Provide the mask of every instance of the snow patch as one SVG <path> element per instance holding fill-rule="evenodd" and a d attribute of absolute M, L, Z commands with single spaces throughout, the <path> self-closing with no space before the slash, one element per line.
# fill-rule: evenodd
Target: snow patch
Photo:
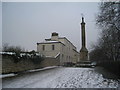
<path fill-rule="evenodd" d="M 60 55 L 60 51 L 55 57 L 56 58 Z"/>
<path fill-rule="evenodd" d="M 60 54 L 60 52 L 54 56 L 44 56 L 46 57 L 53 58 L 57 58 Z"/>
<path fill-rule="evenodd" d="M 12 74 L 6 74 L 0 75 L 0 78 L 10 77 L 15 76 L 18 74 L 10 73 Z"/>
<path fill-rule="evenodd" d="M 0 52 L 0 54 L 4 54 L 13 55 L 16 53 L 12 52 Z"/>
<path fill-rule="evenodd" d="M 33 72 L 45 70 L 55 68 L 59 66 L 49 66 L 51 67 L 47 67 L 40 69 L 29 70 L 26 72 Z"/>

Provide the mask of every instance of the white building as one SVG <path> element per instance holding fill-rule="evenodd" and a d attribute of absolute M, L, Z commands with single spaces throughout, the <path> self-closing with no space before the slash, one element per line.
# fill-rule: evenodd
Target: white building
<path fill-rule="evenodd" d="M 75 46 L 65 37 L 60 37 L 59 38 L 58 33 L 54 32 L 54 34 L 53 32 L 50 39 L 45 39 L 45 42 L 37 43 L 37 51 L 44 55 L 44 56 L 49 57 L 54 57 L 56 58 L 59 54 L 60 56 L 60 64 L 62 65 L 66 63 L 72 63 L 70 62 L 74 63 L 78 62 L 79 58 L 79 53 L 77 51 Z"/>

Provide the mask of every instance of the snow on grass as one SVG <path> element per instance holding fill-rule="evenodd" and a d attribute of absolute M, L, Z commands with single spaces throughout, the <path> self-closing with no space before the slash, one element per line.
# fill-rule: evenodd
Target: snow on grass
<path fill-rule="evenodd" d="M 117 88 L 118 86 L 118 82 L 114 80 L 110 79 L 107 79 L 103 78 L 102 74 L 100 74 L 96 72 L 95 72 L 93 68 L 65 68 L 61 67 L 63 68 L 57 68 L 43 71 L 43 72 L 30 73 L 26 75 L 8 80 L 3 80 L 3 87 L 8 88 Z"/>
<path fill-rule="evenodd" d="M 64 73 L 61 73 L 56 79 L 51 82 L 53 83 L 49 83 L 51 84 L 47 86 L 49 87 L 57 83 L 57 86 L 53 88 L 115 88 L 119 85 L 118 84 L 116 81 L 112 80 L 104 79 L 101 74 L 99 74 L 95 72 L 94 73 L 94 69 L 86 68 L 66 68 L 65 70 L 64 68 Z"/>

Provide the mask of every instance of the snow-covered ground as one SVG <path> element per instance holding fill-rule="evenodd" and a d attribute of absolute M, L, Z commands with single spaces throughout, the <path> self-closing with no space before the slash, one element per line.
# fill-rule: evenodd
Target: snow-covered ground
<path fill-rule="evenodd" d="M 71 68 L 59 67 L 61 68 L 56 68 L 43 71 L 37 72 L 27 73 L 23 75 L 19 75 L 15 77 L 9 78 L 4 78 L 3 81 L 3 88 L 117 88 L 118 86 L 118 82 L 114 80 L 110 79 L 107 79 L 103 78 L 102 74 L 100 74 L 94 71 L 94 68 Z"/>

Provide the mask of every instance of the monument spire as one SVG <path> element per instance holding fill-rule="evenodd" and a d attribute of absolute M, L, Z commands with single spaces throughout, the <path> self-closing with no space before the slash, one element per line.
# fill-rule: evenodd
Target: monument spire
<path fill-rule="evenodd" d="M 88 60 L 88 51 L 86 47 L 86 39 L 85 30 L 85 26 L 84 17 L 82 16 L 81 28 L 81 32 L 82 46 L 80 52 L 80 60 Z"/>
<path fill-rule="evenodd" d="M 82 36 L 81 34 L 82 38 L 81 36 L 82 40 L 82 47 L 85 48 L 86 47 L 86 43 L 85 32 L 85 24 L 83 16 L 82 19 L 81 28 L 81 32 Z"/>
<path fill-rule="evenodd" d="M 84 17 L 82 17 L 82 23 L 84 23 Z"/>

